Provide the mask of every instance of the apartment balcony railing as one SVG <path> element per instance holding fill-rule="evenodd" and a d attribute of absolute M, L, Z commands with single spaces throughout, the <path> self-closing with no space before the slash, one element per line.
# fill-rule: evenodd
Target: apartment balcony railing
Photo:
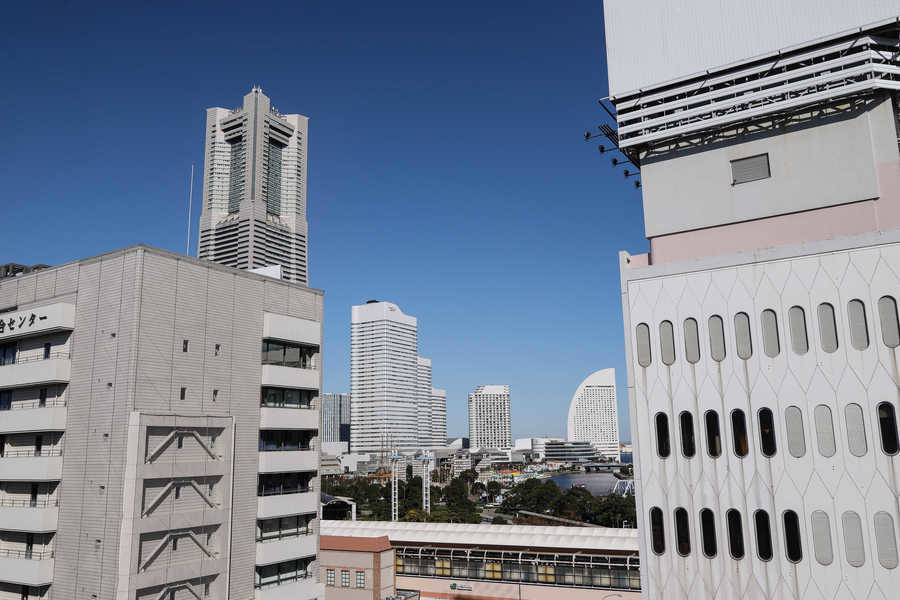
<path fill-rule="evenodd" d="M 20 559 L 37 560 L 54 559 L 54 552 L 51 550 L 43 550 L 43 551 L 24 549 L 26 550 L 6 549 L 0 549 L 0 557 L 16 558 Z"/>
<path fill-rule="evenodd" d="M 263 582 L 255 582 L 255 589 L 264 589 L 297 581 L 306 580 L 312 578 L 312 574 L 307 571 L 289 575 L 279 575 L 275 580 Z"/>
<path fill-rule="evenodd" d="M 19 457 L 57 457 L 62 456 L 62 448 L 47 448 L 44 449 L 8 450 L 0 454 L 0 458 Z"/>
<path fill-rule="evenodd" d="M 59 503 L 57 499 L 39 499 L 35 500 L 29 499 L 24 499 L 20 500 L 4 498 L 5 499 L 0 499 L 0 508 L 51 508 L 58 507 Z"/>
<path fill-rule="evenodd" d="M 0 362 L 0 367 L 7 366 L 24 364 L 54 359 L 70 359 L 72 355 L 68 352 L 52 352 L 46 355 L 32 356 L 17 356 L 13 359 L 7 359 Z"/>
<path fill-rule="evenodd" d="M 262 400 L 259 405 L 263 408 L 276 408 L 299 409 L 315 410 L 318 409 L 318 403 L 314 402 L 301 403 L 297 404 L 290 404 L 282 402 L 269 402 Z"/>
<path fill-rule="evenodd" d="M 268 534 L 265 536 L 256 536 L 256 543 L 262 543 L 273 542 L 291 538 L 311 535 L 315 534 L 315 531 L 307 527 L 307 528 L 295 531 L 285 532 L 280 532 Z"/>
<path fill-rule="evenodd" d="M 280 446 L 261 445 L 259 448 L 259 452 L 281 452 L 304 451 L 316 450 L 315 445 L 308 444 L 306 445 L 298 445 L 294 446 L 290 445 Z"/>
<path fill-rule="evenodd" d="M 36 400 L 8 404 L 0 403 L 0 411 L 14 410 L 31 409 L 43 408 L 62 407 L 66 407 L 66 401 L 63 399 L 49 399 L 44 401 Z"/>
<path fill-rule="evenodd" d="M 307 493 L 313 491 L 313 486 L 310 485 L 305 487 L 297 486 L 261 489 L 258 489 L 258 496 L 262 497 L 301 493 Z"/>

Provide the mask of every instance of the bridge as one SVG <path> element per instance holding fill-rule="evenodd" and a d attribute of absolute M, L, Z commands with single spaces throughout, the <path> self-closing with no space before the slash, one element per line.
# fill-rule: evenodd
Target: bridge
<path fill-rule="evenodd" d="M 617 470 L 624 466 L 630 466 L 630 463 L 605 463 L 595 462 L 593 463 L 587 463 L 583 465 L 585 472 L 599 472 L 611 470 Z"/>

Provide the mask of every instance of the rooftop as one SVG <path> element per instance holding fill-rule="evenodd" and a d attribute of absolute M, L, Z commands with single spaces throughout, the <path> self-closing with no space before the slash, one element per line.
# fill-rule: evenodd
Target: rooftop
<path fill-rule="evenodd" d="M 374 537 L 387 536 L 392 543 L 426 544 L 430 545 L 528 549 L 548 549 L 598 554 L 603 553 L 639 553 L 638 530 L 600 527 L 580 528 L 568 527 L 478 524 L 398 522 L 380 521 L 338 521 L 322 520 L 321 525 L 322 540 L 327 536 Z"/>
<path fill-rule="evenodd" d="M 348 536 L 320 535 L 320 550 L 345 551 L 374 552 L 380 552 L 390 550 L 391 546 L 388 536 L 375 537 L 359 536 L 358 537 Z"/>

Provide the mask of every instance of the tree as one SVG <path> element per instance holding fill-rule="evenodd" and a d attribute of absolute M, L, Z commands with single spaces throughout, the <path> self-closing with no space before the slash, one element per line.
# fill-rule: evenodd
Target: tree
<path fill-rule="evenodd" d="M 500 493 L 502 489 L 500 483 L 494 480 L 488 482 L 486 489 L 490 500 L 492 503 Z"/>
<path fill-rule="evenodd" d="M 408 480 L 412 478 L 413 476 L 413 469 L 411 464 L 407 464 L 406 469 L 406 479 Z"/>
<path fill-rule="evenodd" d="M 498 516 L 494 516 L 491 522 L 493 524 L 508 524 L 507 520 L 501 516 L 497 515 Z"/>
<path fill-rule="evenodd" d="M 482 482 L 476 481 L 471 486 L 471 495 L 481 497 L 481 495 L 485 494 L 487 490 L 485 486 Z"/>

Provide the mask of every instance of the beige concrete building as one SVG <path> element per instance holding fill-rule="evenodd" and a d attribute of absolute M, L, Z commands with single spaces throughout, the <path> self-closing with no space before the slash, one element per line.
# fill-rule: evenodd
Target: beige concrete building
<path fill-rule="evenodd" d="M 239 600 L 322 599 L 317 562 L 319 517 L 318 442 L 322 293 L 311 288 L 143 246 L 137 246 L 0 281 L 0 600 L 149 600 L 224 599 Z"/>
<path fill-rule="evenodd" d="M 387 536 L 371 538 L 326 535 L 320 538 L 321 549 L 320 554 L 321 581 L 325 582 L 325 600 L 383 600 L 395 595 L 394 559 L 394 552 Z"/>

